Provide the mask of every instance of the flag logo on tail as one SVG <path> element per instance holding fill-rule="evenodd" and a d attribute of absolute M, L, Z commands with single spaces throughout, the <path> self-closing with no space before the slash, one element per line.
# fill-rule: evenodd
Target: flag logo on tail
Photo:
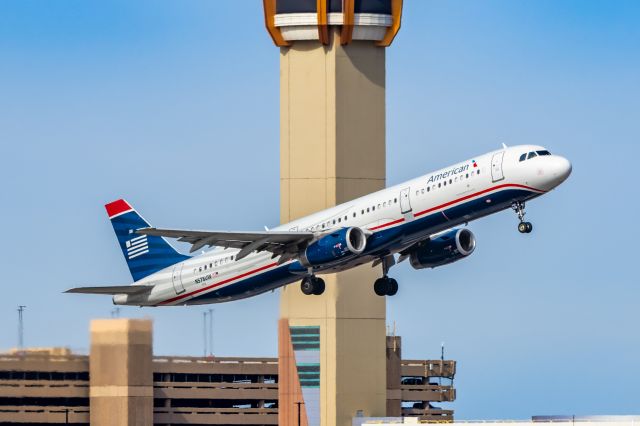
<path fill-rule="evenodd" d="M 125 243 L 127 251 L 127 258 L 130 260 L 137 257 L 149 252 L 147 237 L 146 235 L 142 235 L 127 241 Z"/>

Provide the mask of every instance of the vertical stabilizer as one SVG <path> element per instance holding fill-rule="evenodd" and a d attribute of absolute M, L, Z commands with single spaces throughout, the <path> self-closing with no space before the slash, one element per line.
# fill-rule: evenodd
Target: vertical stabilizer
<path fill-rule="evenodd" d="M 113 227 L 122 251 L 134 281 L 137 281 L 163 269 L 190 258 L 179 253 L 162 237 L 135 234 L 136 230 L 150 227 L 149 223 L 140 216 L 123 198 L 105 205 L 108 215 Z"/>

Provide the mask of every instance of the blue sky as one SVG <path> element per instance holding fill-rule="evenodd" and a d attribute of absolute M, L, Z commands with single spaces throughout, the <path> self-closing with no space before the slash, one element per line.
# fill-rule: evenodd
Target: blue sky
<path fill-rule="evenodd" d="M 640 4 L 635 1 L 432 1 L 406 0 L 402 30 L 387 54 L 387 175 L 389 185 L 506 144 L 537 143 L 569 158 L 575 169 L 570 179 L 556 191 L 528 205 L 528 217 L 535 225 L 534 234 L 517 234 L 517 218 L 509 211 L 472 223 L 479 247 L 471 258 L 441 269 L 416 271 L 404 264 L 393 271 L 402 288 L 388 303 L 388 319 L 403 337 L 405 358 L 436 358 L 444 340 L 447 356 L 458 360 L 458 399 L 453 405 L 459 418 L 524 418 L 538 414 L 638 414 L 637 384 L 640 380 L 639 286 L 636 271 L 638 232 L 634 217 L 640 208 L 635 168 L 640 149 Z M 68 345 L 79 353 L 88 351 L 88 320 L 111 315 L 109 298 L 62 295 L 61 290 L 76 285 L 128 284 L 130 278 L 102 204 L 124 196 L 155 226 L 209 229 L 258 229 L 278 223 L 279 54 L 264 30 L 261 1 L 87 1 L 9 0 L 0 4 L 0 168 L 3 233 L 0 349 L 16 346 L 17 304 L 27 304 L 25 342 L 31 346 Z M 275 356 L 278 293 L 215 307 L 215 353 L 221 356 Z M 202 313 L 206 308 L 179 307 L 154 309 L 122 308 L 122 315 L 155 319 L 155 353 L 197 355 L 202 353 Z"/>

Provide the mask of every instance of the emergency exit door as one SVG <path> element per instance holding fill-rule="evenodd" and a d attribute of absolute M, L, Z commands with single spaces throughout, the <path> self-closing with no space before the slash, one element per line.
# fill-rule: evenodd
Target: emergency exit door
<path fill-rule="evenodd" d="M 402 190 L 401 189 L 400 198 L 400 203 L 401 213 L 404 214 L 411 212 L 412 208 L 411 209 L 410 198 L 410 188 L 406 188 Z"/>
<path fill-rule="evenodd" d="M 183 263 L 181 263 L 174 266 L 172 276 L 172 281 L 174 289 L 176 293 L 176 294 L 180 294 L 184 292 L 185 288 L 182 282 L 182 275 Z"/>

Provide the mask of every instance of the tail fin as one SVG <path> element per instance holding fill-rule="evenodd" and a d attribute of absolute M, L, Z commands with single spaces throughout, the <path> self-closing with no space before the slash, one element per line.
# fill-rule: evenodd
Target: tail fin
<path fill-rule="evenodd" d="M 145 220 L 124 200 L 120 199 L 105 205 L 108 215 L 113 227 L 122 251 L 134 281 L 137 281 L 160 270 L 190 258 L 179 253 L 162 237 L 135 234 L 138 229 L 150 227 L 149 223 Z"/>

